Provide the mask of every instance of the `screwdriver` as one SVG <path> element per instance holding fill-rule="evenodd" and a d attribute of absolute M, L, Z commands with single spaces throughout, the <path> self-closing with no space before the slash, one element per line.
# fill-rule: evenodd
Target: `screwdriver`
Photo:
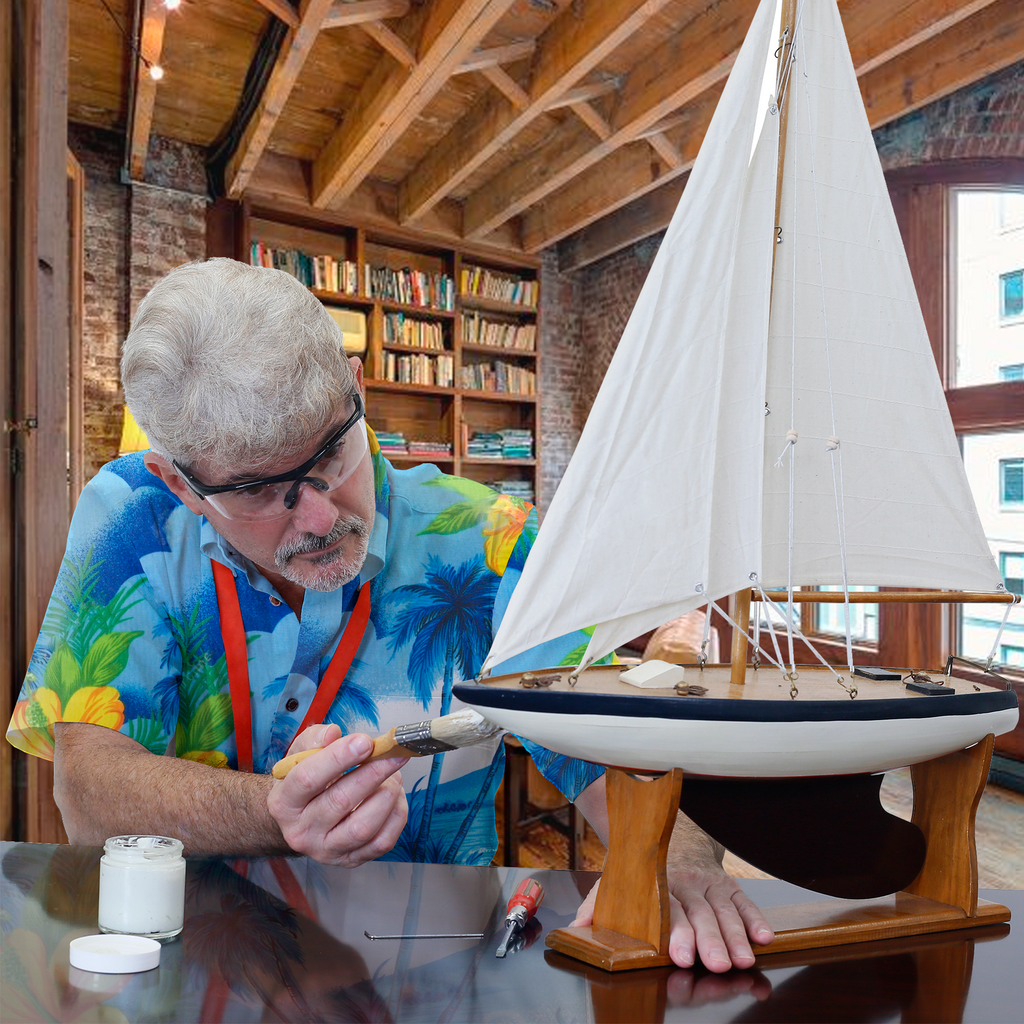
<path fill-rule="evenodd" d="M 543 890 L 540 884 L 533 878 L 528 877 L 519 884 L 508 903 L 504 934 L 496 953 L 496 957 L 505 957 L 512 939 L 521 933 L 526 924 L 535 914 L 543 899 Z"/>

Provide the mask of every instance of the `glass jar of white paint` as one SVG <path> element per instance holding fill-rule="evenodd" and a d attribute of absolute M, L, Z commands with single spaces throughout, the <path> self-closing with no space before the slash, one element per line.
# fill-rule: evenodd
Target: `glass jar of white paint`
<path fill-rule="evenodd" d="M 106 839 L 100 865 L 99 902 L 99 928 L 101 932 L 140 935 L 159 940 L 172 938 L 181 932 L 183 925 L 186 862 L 183 858 L 183 845 L 179 840 L 163 836 L 125 835 Z"/>

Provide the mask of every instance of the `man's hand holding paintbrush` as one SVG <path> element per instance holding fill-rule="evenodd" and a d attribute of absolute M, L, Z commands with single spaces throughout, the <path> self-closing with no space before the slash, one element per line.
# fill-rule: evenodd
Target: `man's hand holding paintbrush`
<path fill-rule="evenodd" d="M 324 862 L 350 867 L 380 857 L 395 845 L 407 820 L 408 808 L 399 772 L 410 756 L 425 756 L 436 751 L 481 742 L 501 730 L 469 709 L 428 722 L 398 727 L 375 740 L 361 733 L 344 736 L 336 725 L 311 726 L 294 740 L 289 755 L 275 766 L 273 773 L 278 780 L 267 798 L 268 809 L 280 827 L 290 849 Z M 303 771 L 290 770 L 301 762 Z"/>

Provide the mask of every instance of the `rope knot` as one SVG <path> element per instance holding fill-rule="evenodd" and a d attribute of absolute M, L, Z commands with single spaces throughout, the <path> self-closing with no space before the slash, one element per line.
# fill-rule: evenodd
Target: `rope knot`
<path fill-rule="evenodd" d="M 779 456 L 775 463 L 775 467 L 781 467 L 783 458 L 791 446 L 795 446 L 798 440 L 798 433 L 794 430 L 788 430 L 786 436 L 786 444 L 782 452 Z"/>
<path fill-rule="evenodd" d="M 840 442 L 839 438 L 833 435 L 827 439 L 826 448 L 827 451 L 833 451 L 838 450 L 840 446 Z"/>

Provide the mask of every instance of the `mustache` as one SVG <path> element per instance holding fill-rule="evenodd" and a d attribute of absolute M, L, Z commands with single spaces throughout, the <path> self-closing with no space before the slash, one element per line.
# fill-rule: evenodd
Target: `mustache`
<path fill-rule="evenodd" d="M 275 553 L 275 563 L 282 568 L 293 557 L 300 554 L 313 553 L 324 550 L 349 533 L 364 539 L 369 535 L 369 526 L 362 517 L 351 515 L 340 517 L 328 534 L 323 536 L 309 533 L 298 536 L 280 547 Z"/>

